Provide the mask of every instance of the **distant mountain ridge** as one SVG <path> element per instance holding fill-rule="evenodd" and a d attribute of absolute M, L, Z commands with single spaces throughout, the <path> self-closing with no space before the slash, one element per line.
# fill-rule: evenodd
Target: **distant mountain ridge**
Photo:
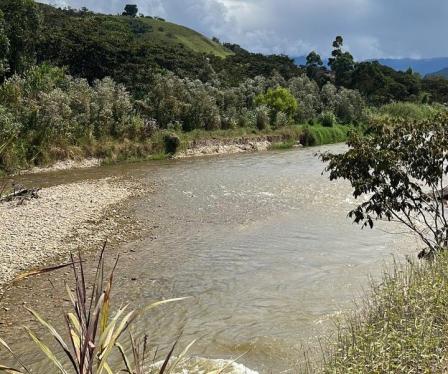
<path fill-rule="evenodd" d="M 434 75 L 435 72 L 439 73 L 445 69 L 448 69 L 448 57 L 441 57 L 437 58 L 433 58 L 417 59 L 407 58 L 395 59 L 389 58 L 373 59 L 368 61 L 377 61 L 383 65 L 390 67 L 398 71 L 405 71 L 409 68 L 423 76 L 430 75 Z M 295 57 L 294 60 L 298 65 L 304 65 L 306 62 L 306 56 Z M 328 64 L 328 59 L 324 59 L 324 64 Z"/>
<path fill-rule="evenodd" d="M 427 75 L 427 76 L 434 77 L 442 77 L 448 79 L 448 68 L 445 68 L 438 71 Z"/>

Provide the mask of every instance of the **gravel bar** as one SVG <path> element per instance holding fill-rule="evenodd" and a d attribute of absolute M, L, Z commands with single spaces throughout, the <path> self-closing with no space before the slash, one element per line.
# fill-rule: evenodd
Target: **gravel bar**
<path fill-rule="evenodd" d="M 124 182 L 109 178 L 98 180 L 62 185 L 44 189 L 39 192 L 39 198 L 30 200 L 21 205 L 14 202 L 0 204 L 0 287 L 11 280 L 21 272 L 43 264 L 56 257 L 66 255 L 75 248 L 67 244 L 67 238 L 81 228 L 87 230 L 95 231 L 95 225 L 104 215 L 107 209 L 127 199 L 132 196 L 136 186 L 131 182 Z"/>

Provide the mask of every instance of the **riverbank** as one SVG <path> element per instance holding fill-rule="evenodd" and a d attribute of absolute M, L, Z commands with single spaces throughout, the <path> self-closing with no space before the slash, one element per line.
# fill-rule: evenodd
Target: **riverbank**
<path fill-rule="evenodd" d="M 43 189 L 39 193 L 39 198 L 29 200 L 20 205 L 15 201 L 0 204 L 0 219 L 2 226 L 0 233 L 0 289 L 22 272 L 38 266 L 43 266 L 55 260 L 60 263 L 66 259 L 69 253 L 78 251 L 80 249 L 85 250 L 87 242 L 94 244 L 97 249 L 103 241 L 123 240 L 127 235 L 133 235 L 137 229 L 135 223 L 125 217 L 121 217 L 119 208 L 125 201 L 141 192 L 141 187 L 135 182 L 106 178 L 106 179 L 61 185 Z"/>
<path fill-rule="evenodd" d="M 351 126 L 337 125 L 330 127 L 325 127 L 318 125 L 296 125 L 275 129 L 259 130 L 251 128 L 242 128 L 212 131 L 196 130 L 189 132 L 158 132 L 145 141 L 133 141 L 125 139 L 119 141 L 110 139 L 73 146 L 67 146 L 63 152 L 60 146 L 54 147 L 59 150 L 52 152 L 45 158 L 47 162 L 41 165 L 26 167 L 12 173 L 21 174 L 38 173 L 95 167 L 107 164 L 128 161 L 141 161 L 193 157 L 265 151 L 273 149 L 288 149 L 300 146 L 314 146 L 338 143 L 346 141 L 350 130 L 355 129 Z M 164 137 L 168 134 L 177 137 L 180 145 L 174 155 L 168 152 L 164 143 Z"/>

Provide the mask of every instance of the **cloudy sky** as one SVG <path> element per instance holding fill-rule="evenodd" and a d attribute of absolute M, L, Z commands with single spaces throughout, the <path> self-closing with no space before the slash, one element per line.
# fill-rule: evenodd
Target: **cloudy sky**
<path fill-rule="evenodd" d="M 223 41 L 235 42 L 250 50 L 265 53 L 283 53 L 293 56 L 303 55 L 315 49 L 325 56 L 329 54 L 332 40 L 338 33 L 344 36 L 346 47 L 359 59 L 386 57 L 412 57 L 416 58 L 448 56 L 448 44 L 446 40 L 448 32 L 448 0 L 442 0 L 131 0 L 43 0 L 48 3 L 77 8 L 84 6 L 92 10 L 108 13 L 116 13 L 121 11 L 126 3 L 136 3 L 143 14 L 162 16 L 170 21 L 190 27 L 209 36 L 216 36 Z"/>

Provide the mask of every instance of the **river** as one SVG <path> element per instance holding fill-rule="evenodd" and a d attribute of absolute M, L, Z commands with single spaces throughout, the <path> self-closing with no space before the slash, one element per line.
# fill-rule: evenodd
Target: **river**
<path fill-rule="evenodd" d="M 29 176 L 24 179 L 44 186 L 106 176 L 121 176 L 156 185 L 155 191 L 130 202 L 127 213 L 151 226 L 151 235 L 122 246 L 119 250 L 125 254 L 120 262 L 115 284 L 117 300 L 137 305 L 144 305 L 161 298 L 191 296 L 188 300 L 164 307 L 140 320 L 137 331 L 148 333 L 152 344 L 164 347 L 181 333 L 181 346 L 196 338 L 197 342 L 190 351 L 190 355 L 215 359 L 232 359 L 246 353 L 238 362 L 261 373 L 293 372 L 303 357 L 303 347 L 315 347 L 319 337 L 331 330 L 331 319 L 342 310 L 351 308 L 352 302 L 368 284 L 369 274 L 376 278 L 394 255 L 400 257 L 408 251 L 401 237 L 379 229 L 362 230 L 347 218 L 347 212 L 356 205 L 345 182 L 331 182 L 322 173 L 324 166 L 315 155 L 320 150 L 342 151 L 342 144 L 324 147 L 171 161 L 125 164 L 93 169 Z M 10 343 L 35 362 L 37 367 L 44 365 L 39 356 L 29 354 L 29 343 L 25 344 L 18 334 L 9 334 Z M 42 281 L 36 280 L 32 294 L 39 302 L 35 308 L 44 312 L 53 309 L 55 301 L 39 295 Z"/>

